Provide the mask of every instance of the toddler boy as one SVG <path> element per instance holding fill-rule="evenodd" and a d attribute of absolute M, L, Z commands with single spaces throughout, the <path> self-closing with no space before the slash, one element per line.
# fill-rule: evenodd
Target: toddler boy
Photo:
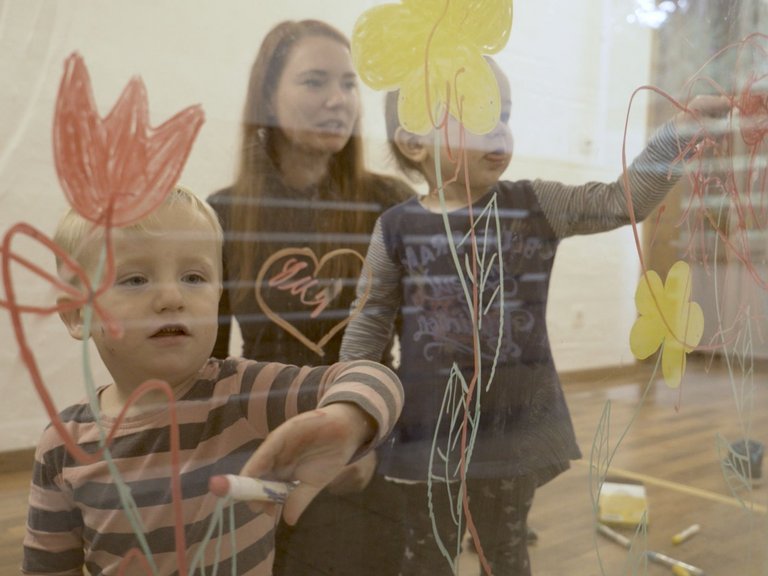
<path fill-rule="evenodd" d="M 83 309 L 60 297 L 61 317 L 74 339 L 92 339 L 114 382 L 96 389 L 98 410 L 87 399 L 62 411 L 59 416 L 72 441 L 89 453 L 97 452 L 103 438 L 115 428 L 114 438 L 108 444 L 109 456 L 82 463 L 70 454 L 60 434 L 49 425 L 37 447 L 24 548 L 23 574 L 42 575 L 117 574 L 159 575 L 205 573 L 231 574 L 234 563 L 238 575 L 269 575 L 272 566 L 274 507 L 247 502 L 234 502 L 231 516 L 225 509 L 222 529 L 209 530 L 221 502 L 208 491 L 210 478 L 224 473 L 299 481 L 281 511 L 289 523 L 294 522 L 312 498 L 352 459 L 378 443 L 390 431 L 402 408 L 402 387 L 394 374 L 376 362 L 358 361 L 313 368 L 232 358 L 222 361 L 209 358 L 216 337 L 218 302 L 221 291 L 221 230 L 216 214 L 192 193 L 178 186 L 159 208 L 135 226 L 111 230 L 115 282 L 95 299 L 113 321 L 108 323 L 96 313 L 88 324 Z M 53 241 L 94 277 L 106 236 L 72 210 L 61 221 Z M 172 393 L 178 424 L 180 450 L 175 454 L 169 397 Z M 178 457 L 181 499 L 173 488 L 171 469 Z M 58 273 L 71 282 L 72 270 L 60 260 Z"/>

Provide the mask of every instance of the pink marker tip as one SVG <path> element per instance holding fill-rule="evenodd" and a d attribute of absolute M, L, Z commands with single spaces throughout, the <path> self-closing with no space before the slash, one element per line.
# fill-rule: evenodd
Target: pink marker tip
<path fill-rule="evenodd" d="M 209 491 L 215 495 L 219 497 L 224 497 L 228 495 L 230 491 L 230 483 L 227 477 L 222 475 L 211 477 L 209 481 Z"/>

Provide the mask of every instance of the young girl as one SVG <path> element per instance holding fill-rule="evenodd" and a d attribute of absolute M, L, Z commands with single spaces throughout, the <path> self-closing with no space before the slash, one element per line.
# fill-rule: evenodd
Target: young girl
<path fill-rule="evenodd" d="M 510 87 L 504 73 L 492 62 L 500 89 L 502 112 L 497 126 L 486 135 L 462 134 L 459 122 L 451 117 L 439 134 L 442 146 L 436 159 L 433 133 L 425 136 L 409 133 L 398 124 L 396 112 L 397 93 L 387 95 L 388 127 L 393 154 L 404 171 L 421 173 L 429 185 L 430 194 L 406 201 L 384 213 L 376 224 L 358 289 L 359 300 L 370 289 L 361 312 L 353 317 L 342 340 L 341 358 L 379 358 L 392 333 L 396 314 L 402 313 L 400 374 L 405 390 L 405 408 L 391 439 L 379 450 L 380 470 L 406 498 L 406 548 L 403 553 L 403 576 L 447 574 L 460 549 L 456 514 L 462 465 L 466 468 L 469 507 L 481 547 L 494 575 L 528 575 L 530 571 L 526 540 L 526 521 L 535 489 L 567 469 L 570 461 L 581 456 L 551 353 L 545 319 L 550 276 L 559 242 L 570 235 L 602 232 L 630 223 L 622 177 L 610 184 L 592 182 L 578 187 L 549 181 L 498 181 L 512 158 L 513 138 L 509 125 Z M 635 217 L 642 220 L 663 199 L 682 171 L 673 164 L 686 145 L 672 121 L 661 128 L 628 170 Z M 725 115 L 729 105 L 725 98 L 697 97 L 689 106 L 703 116 Z M 462 387 L 473 392 L 468 407 L 471 424 L 464 422 Z M 442 184 L 442 204 L 437 189 Z"/>

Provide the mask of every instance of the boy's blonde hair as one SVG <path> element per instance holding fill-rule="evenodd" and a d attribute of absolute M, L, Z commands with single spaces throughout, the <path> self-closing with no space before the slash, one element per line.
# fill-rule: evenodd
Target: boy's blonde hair
<path fill-rule="evenodd" d="M 104 237 L 104 228 L 95 225 L 81 216 L 78 212 L 70 208 L 59 221 L 52 241 L 65 253 L 83 265 L 85 256 L 88 252 L 88 248 Z M 223 231 L 217 215 L 211 207 L 187 188 L 177 184 L 160 206 L 169 207 L 180 204 L 190 207 L 205 218 L 210 225 L 214 233 L 219 257 L 218 266 L 220 278 L 222 272 L 221 251 L 223 240 Z M 147 233 L 152 224 L 157 223 L 158 218 L 156 212 L 152 212 L 140 221 L 123 229 Z M 57 254 L 56 259 L 57 269 L 62 278 L 70 282 L 74 281 L 71 270 L 67 271 L 61 258 Z"/>

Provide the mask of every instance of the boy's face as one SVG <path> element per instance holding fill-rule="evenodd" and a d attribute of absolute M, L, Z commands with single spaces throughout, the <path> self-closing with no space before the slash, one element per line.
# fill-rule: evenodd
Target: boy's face
<path fill-rule="evenodd" d="M 158 208 L 157 221 L 147 225 L 146 231 L 115 229 L 113 250 L 116 272 L 115 283 L 99 299 L 100 304 L 123 326 L 124 334 L 119 338 L 112 337 L 97 319 L 93 323 L 91 334 L 103 361 L 117 384 L 125 389 L 139 385 L 148 379 L 163 379 L 173 386 L 182 385 L 194 378 L 210 355 L 217 333 L 218 300 L 222 289 L 219 268 L 221 255 L 211 224 L 191 206 L 177 204 Z M 92 273 L 93 263 L 87 262 Z"/>
<path fill-rule="evenodd" d="M 509 123 L 511 110 L 511 94 L 508 80 L 495 63 L 491 63 L 500 89 L 501 111 L 499 122 L 490 132 L 480 135 L 464 130 L 463 150 L 466 156 L 466 177 L 463 162 L 457 184 L 464 187 L 467 177 L 471 191 L 482 193 L 499 180 L 511 161 L 514 141 Z M 441 165 L 441 174 L 444 181 L 453 177 L 456 171 L 456 163 L 461 161 L 461 157 L 457 155 L 460 145 L 460 122 L 451 115 L 448 120 L 447 135 L 445 130 L 440 135 L 442 143 L 440 159 Z M 447 137 L 450 149 L 444 145 Z M 430 153 L 430 160 L 434 163 L 434 159 Z"/>

